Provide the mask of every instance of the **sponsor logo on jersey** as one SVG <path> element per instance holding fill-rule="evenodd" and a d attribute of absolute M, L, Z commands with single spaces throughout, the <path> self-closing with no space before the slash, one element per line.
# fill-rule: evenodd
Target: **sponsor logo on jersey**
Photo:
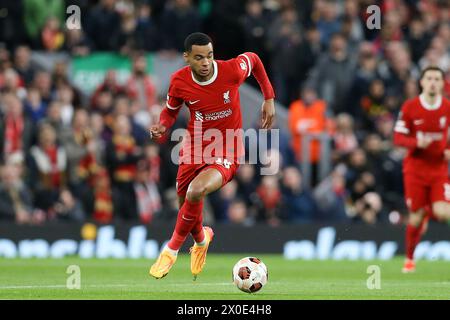
<path fill-rule="evenodd" d="M 417 133 L 417 137 L 420 137 L 418 136 L 423 135 L 423 137 L 427 137 L 432 139 L 430 140 L 437 141 L 442 140 L 444 138 L 444 134 L 441 132 L 426 132 L 418 131 Z"/>
<path fill-rule="evenodd" d="M 212 121 L 225 118 L 230 116 L 232 114 L 232 110 L 230 109 L 229 109 L 221 111 L 204 114 L 198 111 L 195 111 L 195 119 L 198 121 Z"/>
<path fill-rule="evenodd" d="M 195 111 L 195 119 L 198 121 L 204 121 L 204 118 L 201 112 L 197 111 Z"/>
<path fill-rule="evenodd" d="M 232 114 L 232 110 L 231 109 L 227 109 L 227 110 L 205 114 L 205 120 L 216 120 L 225 118 L 231 115 Z"/>

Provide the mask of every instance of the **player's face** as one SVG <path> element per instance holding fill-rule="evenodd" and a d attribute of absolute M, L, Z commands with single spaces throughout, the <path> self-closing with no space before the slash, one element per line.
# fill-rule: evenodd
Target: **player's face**
<path fill-rule="evenodd" d="M 421 86 L 425 94 L 430 96 L 434 96 L 441 93 L 443 89 L 444 84 L 444 80 L 440 71 L 430 70 L 425 73 L 423 77 L 420 81 Z"/>
<path fill-rule="evenodd" d="M 192 70 L 195 75 L 202 79 L 207 79 L 212 76 L 213 70 L 213 65 L 212 63 L 214 58 L 213 55 L 213 48 L 211 43 L 202 46 L 198 45 L 193 45 L 191 52 L 185 53 L 184 56 L 185 60 L 190 66 Z"/>

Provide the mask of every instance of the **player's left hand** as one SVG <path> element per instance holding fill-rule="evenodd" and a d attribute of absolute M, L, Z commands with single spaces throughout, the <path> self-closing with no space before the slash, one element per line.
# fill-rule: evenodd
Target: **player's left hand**
<path fill-rule="evenodd" d="M 450 161 L 450 149 L 445 149 L 444 152 L 444 157 L 446 161 Z"/>
<path fill-rule="evenodd" d="M 272 125 L 275 115 L 275 111 L 274 100 L 272 99 L 268 99 L 263 102 L 262 107 L 262 128 L 265 129 L 269 129 Z"/>

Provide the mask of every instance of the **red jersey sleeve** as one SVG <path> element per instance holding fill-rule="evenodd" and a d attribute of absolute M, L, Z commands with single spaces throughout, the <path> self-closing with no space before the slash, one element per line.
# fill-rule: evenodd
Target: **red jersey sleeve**
<path fill-rule="evenodd" d="M 183 99 L 178 96 L 175 85 L 173 84 L 173 80 L 172 78 L 169 88 L 167 96 L 166 105 L 163 109 L 160 115 L 160 123 L 168 129 L 168 128 L 172 127 L 175 122 L 179 112 L 183 104 Z"/>
<path fill-rule="evenodd" d="M 398 146 L 407 147 L 405 148 L 413 149 L 417 147 L 417 138 L 411 134 L 412 128 L 412 123 L 413 119 L 411 117 L 409 113 L 408 102 L 405 102 L 402 107 L 397 120 L 395 124 L 394 131 L 394 144 Z"/>
<path fill-rule="evenodd" d="M 258 55 L 252 52 L 246 52 L 239 55 L 236 59 L 240 76 L 239 83 L 241 83 L 252 74 L 253 74 L 259 85 L 263 94 L 265 100 L 274 98 L 275 96 L 273 88 L 268 77 L 264 66 Z"/>

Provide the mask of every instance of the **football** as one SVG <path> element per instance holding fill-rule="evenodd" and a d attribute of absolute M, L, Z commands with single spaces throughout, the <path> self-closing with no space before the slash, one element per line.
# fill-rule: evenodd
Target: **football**
<path fill-rule="evenodd" d="M 268 280 L 268 271 L 266 265 L 259 259 L 255 257 L 246 257 L 241 259 L 234 265 L 232 275 L 234 284 L 242 291 L 248 293 L 254 293 L 260 290 L 264 286 L 265 286 Z"/>

